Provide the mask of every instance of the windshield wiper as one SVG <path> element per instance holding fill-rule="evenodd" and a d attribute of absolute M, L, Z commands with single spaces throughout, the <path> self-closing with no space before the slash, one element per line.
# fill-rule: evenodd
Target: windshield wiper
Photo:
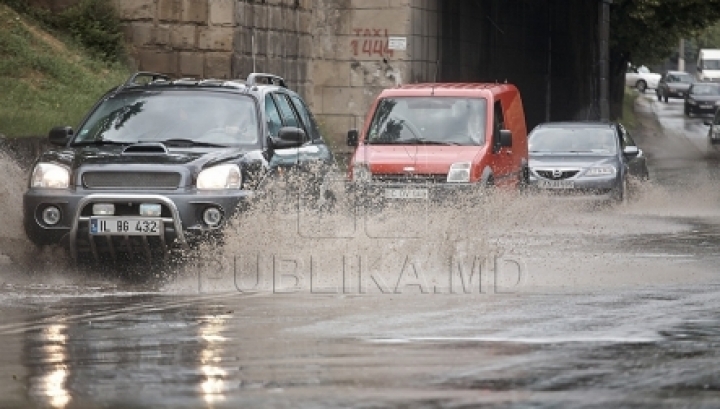
<path fill-rule="evenodd" d="M 161 143 L 168 146 L 196 147 L 204 147 L 225 148 L 228 146 L 226 145 L 204 142 L 195 141 L 191 139 L 174 138 L 161 141 L 140 141 L 143 143 L 148 143 L 152 142 Z"/>
<path fill-rule="evenodd" d="M 390 140 L 380 141 L 371 141 L 370 144 L 375 144 L 380 145 L 385 144 L 389 145 L 394 144 L 398 144 L 417 145 L 415 144 L 424 145 L 432 145 L 453 146 L 460 145 L 459 143 L 453 142 L 439 141 L 427 140 L 419 138 L 411 138 L 407 139 Z"/>

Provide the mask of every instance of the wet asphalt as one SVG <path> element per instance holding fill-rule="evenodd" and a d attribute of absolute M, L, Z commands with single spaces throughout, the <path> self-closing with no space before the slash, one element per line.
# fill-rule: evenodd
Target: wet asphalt
<path fill-rule="evenodd" d="M 303 223 L 284 213 L 273 215 L 278 224 L 242 222 L 235 226 L 229 245 L 207 250 L 212 263 L 199 263 L 164 272 L 143 269 L 141 276 L 117 278 L 112 273 L 77 270 L 67 265 L 58 249 L 29 250 L 20 235 L 0 234 L 4 250 L 0 268 L 0 408 L 175 408 L 300 407 L 322 408 L 609 407 L 651 408 L 720 407 L 720 250 L 720 155 L 706 145 L 707 129 L 700 118 L 683 118 L 682 101 L 658 102 L 649 93 L 638 101 L 639 127 L 632 133 L 648 159 L 652 181 L 634 187 L 634 198 L 628 205 L 596 206 L 538 197 L 497 199 L 476 214 L 433 208 L 419 216 L 409 211 L 401 212 L 399 225 L 385 219 L 342 222 L 335 220 L 321 235 L 285 226 Z"/>

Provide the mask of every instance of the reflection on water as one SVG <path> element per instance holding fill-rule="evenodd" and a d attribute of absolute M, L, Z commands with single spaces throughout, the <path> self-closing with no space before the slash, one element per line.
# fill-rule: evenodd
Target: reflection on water
<path fill-rule="evenodd" d="M 205 378 L 201 385 L 201 392 L 205 401 L 211 406 L 212 403 L 224 400 L 225 380 L 227 373 L 220 365 L 222 361 L 223 352 L 222 345 L 226 339 L 221 335 L 226 319 L 213 317 L 207 320 L 199 330 L 200 336 L 205 342 L 205 346 L 201 351 L 201 370 Z"/>
<path fill-rule="evenodd" d="M 80 311 L 71 305 L 58 306 L 64 312 L 57 316 L 28 316 L 28 323 L 55 322 L 41 328 L 29 329 L 25 332 L 22 363 L 27 369 L 27 398 L 33 407 L 66 408 L 85 405 L 96 406 L 170 405 L 169 407 L 213 408 L 225 401 L 227 393 L 231 388 L 227 379 L 232 371 L 227 356 L 226 322 L 233 316 L 216 306 L 201 305 L 187 306 L 175 306 L 159 311 L 154 306 L 126 313 L 127 300 L 118 299 L 110 307 L 100 302 L 93 305 L 85 304 Z"/>
<path fill-rule="evenodd" d="M 53 324 L 31 337 L 32 343 L 29 351 L 31 360 L 35 362 L 38 366 L 36 371 L 30 373 L 40 372 L 31 376 L 29 380 L 30 385 L 29 390 L 30 396 L 33 401 L 39 401 L 54 408 L 65 408 L 72 398 L 66 386 L 69 376 L 67 346 L 67 326 L 62 324 Z"/>

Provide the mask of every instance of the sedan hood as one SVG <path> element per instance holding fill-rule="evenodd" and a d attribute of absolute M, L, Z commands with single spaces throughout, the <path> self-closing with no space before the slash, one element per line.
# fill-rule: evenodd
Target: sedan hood
<path fill-rule="evenodd" d="M 576 168 L 581 169 L 595 166 L 608 165 L 617 165 L 618 160 L 616 156 L 596 155 L 585 155 L 563 154 L 535 154 L 531 153 L 529 159 L 529 164 L 530 168 L 542 167 L 543 168 Z"/>
<path fill-rule="evenodd" d="M 713 103 L 719 101 L 720 101 L 720 95 L 703 95 L 697 96 L 699 95 L 694 95 L 690 98 L 698 102 L 709 102 Z"/>
<path fill-rule="evenodd" d="M 400 174 L 405 173 L 407 167 L 414 167 L 413 172 L 420 174 L 447 174 L 451 165 L 457 162 L 471 162 L 486 148 L 482 146 L 444 146 L 422 145 L 361 145 L 355 155 L 355 163 L 368 163 L 372 172 L 376 174 Z"/>

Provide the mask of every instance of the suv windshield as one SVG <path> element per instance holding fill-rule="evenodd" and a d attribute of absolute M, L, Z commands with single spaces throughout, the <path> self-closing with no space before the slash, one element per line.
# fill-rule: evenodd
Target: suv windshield
<path fill-rule="evenodd" d="M 78 132 L 73 144 L 159 142 L 183 140 L 190 143 L 212 145 L 235 146 L 245 145 L 256 146 L 260 142 L 256 106 L 251 96 L 215 92 L 183 91 L 166 91 L 164 92 L 144 92 L 120 94 L 105 101 L 96 109 Z"/>
<path fill-rule="evenodd" d="M 368 144 L 428 144 L 451 145 L 484 145 L 486 137 L 486 100 L 478 98 L 430 97 L 401 97 L 399 98 L 387 98 L 380 101 L 370 126 L 367 140 Z"/>
<path fill-rule="evenodd" d="M 543 153 L 585 153 L 605 155 L 617 154 L 617 145 L 615 133 L 611 129 L 586 127 L 588 128 L 544 128 L 535 130 L 530 136 L 529 141 L 529 148 L 530 152 Z"/>

